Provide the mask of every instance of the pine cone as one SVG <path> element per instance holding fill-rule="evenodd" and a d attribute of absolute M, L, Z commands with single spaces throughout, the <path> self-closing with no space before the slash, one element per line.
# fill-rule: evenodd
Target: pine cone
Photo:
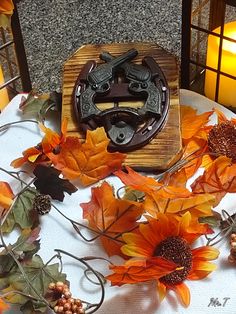
<path fill-rule="evenodd" d="M 37 211 L 39 213 L 37 214 L 43 215 L 49 212 L 51 208 L 51 197 L 48 195 L 39 194 L 35 197 L 33 205 L 33 209 Z"/>

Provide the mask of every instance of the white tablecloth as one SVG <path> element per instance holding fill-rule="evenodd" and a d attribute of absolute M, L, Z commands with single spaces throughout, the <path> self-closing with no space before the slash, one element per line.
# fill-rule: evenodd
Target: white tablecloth
<path fill-rule="evenodd" d="M 194 314 L 211 313 L 236 314 L 236 269 L 230 266 L 227 261 L 227 257 L 229 253 L 229 248 L 226 243 L 220 243 L 219 248 L 221 253 L 219 258 L 216 262 L 218 266 L 217 270 L 204 280 L 186 282 L 191 291 L 191 304 L 187 309 L 182 307 L 177 301 L 173 293 L 169 293 L 167 298 L 159 305 L 155 284 L 128 285 L 121 287 L 110 287 L 109 283 L 106 284 L 106 291 L 105 302 L 97 313 L 100 314 L 159 314 L 183 313 Z M 41 217 L 41 249 L 39 253 L 45 262 L 54 254 L 54 248 L 61 248 L 74 254 L 81 257 L 89 255 L 98 256 L 106 256 L 98 243 L 85 243 L 74 231 L 71 225 L 61 216 L 54 209 L 47 215 Z M 20 156 L 22 151 L 29 147 L 34 145 L 41 141 L 42 137 L 36 125 L 29 123 L 15 126 L 0 135 L 0 166 L 11 171 L 10 162 Z M 82 299 L 95 302 L 99 300 L 100 294 L 98 288 L 87 281 L 83 276 L 83 272 L 80 265 L 70 258 L 64 257 L 64 270 L 67 274 L 70 282 L 73 295 Z M 89 187 L 78 191 L 70 196 L 66 195 L 63 203 L 55 202 L 59 209 L 72 218 L 82 222 L 82 212 L 79 204 L 90 200 L 91 191 Z M 227 117 L 231 117 L 233 113 L 228 110 L 200 95 L 186 90 L 181 90 L 180 103 L 190 105 L 196 108 L 201 112 L 217 107 L 224 111 Z M 0 125 L 21 119 L 21 114 L 18 108 L 21 97 L 21 95 L 17 95 L 0 115 Z M 233 213 L 236 203 L 236 195 L 231 194 L 224 199 L 218 207 L 226 209 Z M 109 274 L 107 264 L 101 261 L 97 261 L 92 264 L 96 269 L 104 274 Z M 210 302 L 211 298 L 218 298 L 219 302 L 223 303 L 225 298 L 229 298 L 224 306 L 208 306 Z M 106 181 L 108 181 L 118 187 L 122 185 L 118 178 L 110 177 Z M 6 180 L 12 185 L 12 178 L 1 172 L 0 173 L 0 181 Z M 13 242 L 16 236 L 13 232 L 6 241 Z M 115 257 L 111 260 L 116 263 L 121 263 L 121 258 Z M 7 313 L 20 313 L 16 309 L 12 309 Z M 204 244 L 202 239 L 199 244 Z"/>

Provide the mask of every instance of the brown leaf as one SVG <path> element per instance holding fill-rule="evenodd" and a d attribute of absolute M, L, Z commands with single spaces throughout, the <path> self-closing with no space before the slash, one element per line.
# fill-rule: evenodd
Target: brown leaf
<path fill-rule="evenodd" d="M 135 202 L 126 200 L 116 199 L 113 194 L 113 188 L 105 181 L 100 187 L 92 188 L 92 198 L 90 202 L 80 204 L 83 210 L 83 218 L 88 220 L 90 228 L 102 234 L 100 237 L 104 248 L 109 256 L 114 255 L 121 255 L 120 248 L 123 243 L 121 236 L 124 232 L 128 232 L 132 230 L 138 225 L 137 220 L 139 219 L 143 212 L 142 204 Z"/>

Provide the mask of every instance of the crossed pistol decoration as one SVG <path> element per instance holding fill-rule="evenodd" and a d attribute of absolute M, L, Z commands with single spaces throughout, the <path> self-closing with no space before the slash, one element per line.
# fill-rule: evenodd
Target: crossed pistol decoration
<path fill-rule="evenodd" d="M 113 150 L 122 151 L 130 151 L 141 147 L 148 143 L 162 128 L 167 116 L 170 96 L 167 82 L 161 69 L 152 56 L 145 56 L 142 60 L 142 64 L 131 63 L 130 61 L 138 55 L 137 49 L 132 49 L 117 57 L 113 57 L 109 52 L 102 52 L 99 58 L 106 62 L 98 66 L 95 61 L 88 61 L 82 69 L 77 79 L 74 89 L 74 107 L 76 116 L 80 127 L 83 131 L 103 126 L 107 134 L 111 141 L 109 148 Z M 143 100 L 144 102 L 142 106 L 138 108 L 127 106 L 119 106 L 119 102 L 133 102 L 131 101 Z M 100 111 L 97 104 L 105 102 L 114 102 L 114 107 Z"/>

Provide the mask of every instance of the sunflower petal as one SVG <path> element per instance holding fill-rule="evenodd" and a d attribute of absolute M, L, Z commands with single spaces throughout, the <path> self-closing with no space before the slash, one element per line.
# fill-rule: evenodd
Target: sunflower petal
<path fill-rule="evenodd" d="M 192 250 L 193 258 L 204 260 L 213 260 L 217 258 L 219 254 L 219 250 L 211 246 L 204 246 Z"/>
<path fill-rule="evenodd" d="M 190 280 L 198 280 L 203 279 L 208 276 L 211 272 L 212 271 L 204 271 L 198 270 L 194 270 L 188 275 L 187 279 Z"/>
<path fill-rule="evenodd" d="M 165 285 L 158 280 L 157 283 L 157 288 L 159 295 L 160 302 L 161 300 L 162 302 L 165 297 L 166 295 L 166 290 L 167 290 Z"/>
<path fill-rule="evenodd" d="M 222 112 L 216 108 L 214 108 L 214 112 L 217 114 L 218 122 L 219 124 L 224 122 L 228 121 L 228 120 L 224 114 L 222 113 L 224 112 Z"/>
<path fill-rule="evenodd" d="M 126 233 L 122 236 L 123 240 L 128 244 L 123 246 L 122 247 L 121 249 L 124 254 L 130 256 L 137 256 L 141 257 L 152 256 L 153 252 L 153 245 L 150 244 L 142 235 L 131 233 Z"/>
<path fill-rule="evenodd" d="M 200 260 L 193 260 L 193 264 L 192 269 L 190 273 L 191 274 L 196 270 L 198 270 L 210 272 L 214 271 L 217 267 L 215 264 L 208 262 Z"/>
<path fill-rule="evenodd" d="M 122 253 L 128 256 L 139 257 L 147 257 L 151 255 L 149 249 L 148 251 L 145 247 L 141 247 L 137 245 L 125 245 L 121 247 L 121 249 Z M 153 249 L 152 250 L 153 252 Z"/>
<path fill-rule="evenodd" d="M 171 286 L 167 286 L 171 289 L 174 290 L 180 299 L 184 306 L 189 306 L 190 302 L 190 292 L 188 287 L 183 283 L 175 285 Z"/>

